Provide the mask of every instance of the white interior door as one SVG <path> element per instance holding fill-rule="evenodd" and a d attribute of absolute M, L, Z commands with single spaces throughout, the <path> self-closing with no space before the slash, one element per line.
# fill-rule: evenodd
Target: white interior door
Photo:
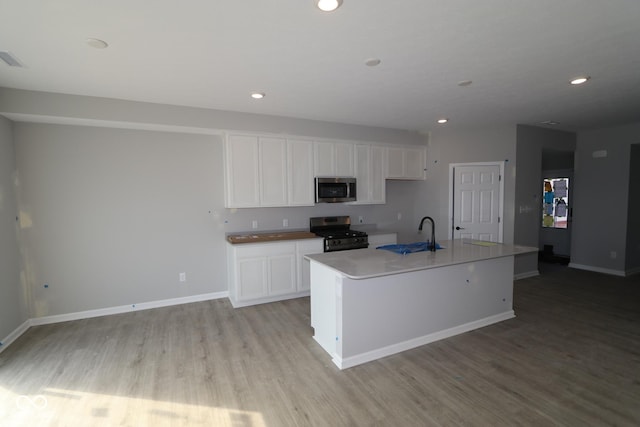
<path fill-rule="evenodd" d="M 451 197 L 452 201 L 452 239 L 466 238 L 494 242 L 502 242 L 502 223 L 501 223 L 503 203 L 502 163 L 493 163 L 491 164 L 461 164 L 451 165 L 452 173 Z"/>

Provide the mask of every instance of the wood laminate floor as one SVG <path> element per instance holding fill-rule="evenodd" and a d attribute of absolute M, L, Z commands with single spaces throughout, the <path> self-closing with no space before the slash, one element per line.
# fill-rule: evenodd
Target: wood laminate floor
<path fill-rule="evenodd" d="M 0 426 L 222 426 L 245 427 L 314 426 L 640 426 L 640 275 L 622 278 L 553 266 L 544 267 L 540 276 L 515 282 L 515 306 L 516 318 L 340 372 L 311 337 L 308 297 L 234 310 L 225 299 L 31 328 L 0 355 Z"/>

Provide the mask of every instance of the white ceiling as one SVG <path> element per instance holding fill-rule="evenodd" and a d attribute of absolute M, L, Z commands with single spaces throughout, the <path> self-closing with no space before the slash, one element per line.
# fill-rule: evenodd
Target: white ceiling
<path fill-rule="evenodd" d="M 433 130 L 437 118 L 449 117 L 448 127 L 492 126 L 517 123 L 536 125 L 545 120 L 558 121 L 557 129 L 580 130 L 640 121 L 640 1 L 636 0 L 465 0 L 345 0 L 341 8 L 332 13 L 321 13 L 310 0 L 187 0 L 118 0 L 102 1 L 0 0 L 0 50 L 9 51 L 24 64 L 24 68 L 9 67 L 0 61 L 0 86 L 4 87 L 95 96 L 265 114 L 412 130 Z M 93 49 L 84 41 L 91 36 L 109 42 L 108 49 Z M 569 86 L 569 79 L 585 74 L 593 78 L 583 86 Z M 249 93 L 258 90 L 268 94 L 262 101 L 251 100 Z M 367 58 L 380 58 L 381 65 L 368 68 L 364 63 Z M 474 82 L 468 87 L 458 87 L 457 82 L 468 79 Z"/>

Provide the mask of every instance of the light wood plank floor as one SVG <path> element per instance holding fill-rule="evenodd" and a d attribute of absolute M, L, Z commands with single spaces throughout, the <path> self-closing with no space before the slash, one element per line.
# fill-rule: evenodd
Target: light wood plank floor
<path fill-rule="evenodd" d="M 0 355 L 0 426 L 231 426 L 235 427 L 324 426 L 606 426 L 640 426 L 640 276 L 621 278 L 553 266 L 545 268 L 541 276 L 515 282 L 515 318 L 504 322 L 343 371 L 338 370 L 311 337 L 308 298 L 233 310 L 225 299 L 32 328 Z"/>

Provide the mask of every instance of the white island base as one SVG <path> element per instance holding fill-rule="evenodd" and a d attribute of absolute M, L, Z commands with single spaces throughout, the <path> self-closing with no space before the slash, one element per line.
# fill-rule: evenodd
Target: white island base
<path fill-rule="evenodd" d="M 534 248 L 515 247 L 487 248 L 480 247 L 464 248 L 458 243 L 448 242 L 450 247 L 435 254 L 426 252 L 406 255 L 398 255 L 373 249 L 357 250 L 357 259 L 348 260 L 346 253 L 341 260 L 324 254 L 307 256 L 311 261 L 311 325 L 314 329 L 314 338 L 331 357 L 333 361 L 341 370 L 515 317 L 513 309 L 513 254 L 527 252 Z M 349 273 L 349 266 L 369 262 L 374 270 L 388 270 L 369 277 L 365 275 L 355 277 Z M 467 262 L 455 261 L 465 250 L 472 254 Z M 483 252 L 498 256 L 481 259 Z M 408 272 L 402 266 L 410 265 Z"/>

